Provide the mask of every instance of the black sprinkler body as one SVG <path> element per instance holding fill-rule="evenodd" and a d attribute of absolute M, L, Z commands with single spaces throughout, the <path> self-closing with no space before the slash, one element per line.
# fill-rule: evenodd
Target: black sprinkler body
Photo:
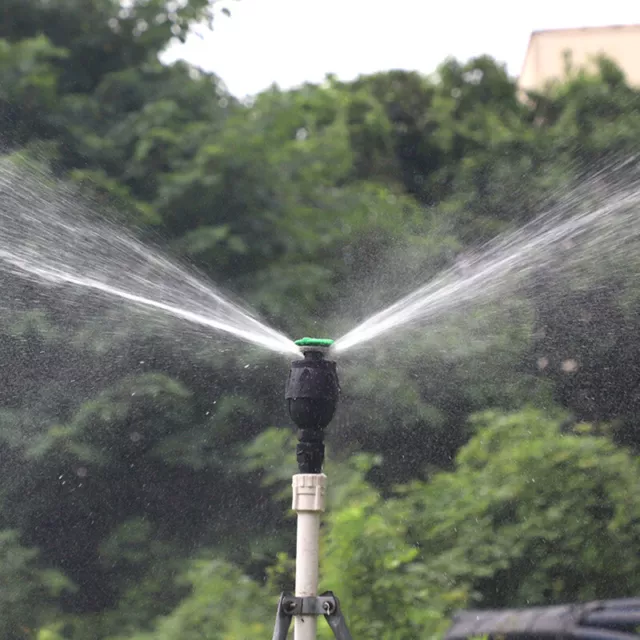
<path fill-rule="evenodd" d="M 301 348 L 305 359 L 292 361 L 286 386 L 285 397 L 289 414 L 292 420 L 298 428 L 298 443 L 296 450 L 299 472 L 316 474 L 321 472 L 324 459 L 324 431 L 334 416 L 340 393 L 336 362 L 325 359 L 325 355 L 333 341 L 305 338 L 296 342 Z"/>

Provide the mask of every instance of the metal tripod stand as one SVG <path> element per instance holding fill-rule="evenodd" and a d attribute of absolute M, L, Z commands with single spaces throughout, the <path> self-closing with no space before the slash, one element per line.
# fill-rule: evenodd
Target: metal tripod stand
<path fill-rule="evenodd" d="M 296 451 L 299 473 L 292 478 L 293 497 L 292 506 L 297 515 L 295 595 L 282 593 L 278 606 L 273 640 L 286 640 L 293 619 L 295 640 L 316 640 L 318 617 L 323 615 L 337 640 L 352 640 L 336 596 L 331 591 L 318 595 L 320 524 L 320 518 L 325 509 L 325 501 L 327 476 L 322 471 L 324 459 L 324 429 L 332 419 L 339 395 L 339 386 L 335 363 L 324 358 L 327 349 L 306 343 L 303 348 L 304 359 L 292 362 L 285 395 L 290 416 L 299 429 Z"/>
<path fill-rule="evenodd" d="M 297 598 L 291 594 L 283 593 L 279 601 L 274 632 L 272 640 L 286 640 L 293 616 L 312 616 L 316 617 L 323 615 L 337 640 L 353 640 L 348 629 L 337 598 L 332 592 L 328 591 L 317 597 Z"/>

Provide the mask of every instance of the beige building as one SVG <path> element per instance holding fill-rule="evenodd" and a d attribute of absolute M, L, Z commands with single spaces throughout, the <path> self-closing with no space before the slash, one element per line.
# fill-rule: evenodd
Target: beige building
<path fill-rule="evenodd" d="M 520 76 L 518 82 L 519 88 L 525 91 L 542 89 L 550 80 L 562 80 L 565 76 L 565 60 L 566 52 L 570 52 L 572 67 L 577 68 L 593 69 L 593 58 L 599 55 L 605 55 L 616 62 L 625 73 L 628 83 L 640 86 L 640 25 L 600 27 L 536 31 L 532 33 Z"/>

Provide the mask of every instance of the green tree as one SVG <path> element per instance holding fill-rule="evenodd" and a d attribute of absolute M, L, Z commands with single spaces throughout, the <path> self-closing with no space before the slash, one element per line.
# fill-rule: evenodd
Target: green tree
<path fill-rule="evenodd" d="M 48 568 L 43 568 L 40 563 L 38 550 L 24 547 L 20 542 L 18 532 L 10 530 L 1 530 L 0 535 L 0 636 L 9 640 L 16 640 L 32 633 L 35 628 L 55 612 L 55 600 L 63 591 L 72 589 L 73 585 L 58 571 Z"/>
<path fill-rule="evenodd" d="M 239 104 L 216 76 L 179 63 L 163 67 L 157 57 L 173 37 L 183 38 L 190 23 L 212 17 L 207 2 L 84 0 L 8 0 L 0 27 L 0 118 L 5 126 L 3 143 L 25 173 L 34 154 L 124 224 L 236 291 L 289 334 L 338 334 L 454 264 L 460 255 L 566 199 L 567 185 L 636 147 L 638 91 L 627 84 L 619 69 L 604 59 L 595 74 L 578 73 L 523 102 L 503 68 L 487 57 L 445 61 L 431 78 L 401 71 L 260 94 L 252 104 Z M 453 606 L 518 604 L 622 594 L 617 585 L 634 586 L 637 461 L 598 433 L 611 434 L 617 444 L 638 446 L 635 367 L 638 299 L 635 257 L 604 256 L 574 279 L 551 278 L 563 252 L 511 299 L 455 309 L 425 327 L 385 338 L 368 350 L 339 359 L 345 397 L 329 433 L 333 504 L 325 543 L 327 584 L 343 596 L 352 627 L 363 637 L 409 637 L 441 631 Z M 81 296 L 6 279 L 0 327 L 0 460 L 2 464 L 0 526 L 7 531 L 7 581 L 17 583 L 10 624 L 40 626 L 40 639 L 195 635 L 203 628 L 240 637 L 262 633 L 272 624 L 276 587 L 290 579 L 294 520 L 286 514 L 292 462 L 289 432 L 266 429 L 288 423 L 281 399 L 287 364 L 245 349 L 231 350 L 180 325 L 159 333 L 140 317 Z M 561 427 L 593 421 L 592 435 L 559 434 L 559 421 L 521 407 L 556 405 L 574 414 Z M 63 572 L 78 588 L 44 594 L 44 568 Z M 629 180 L 630 165 L 600 179 L 613 188 Z M 258 598 L 269 604 L 246 620 L 243 608 Z M 206 559 L 183 580 L 176 580 L 204 548 Z M 207 607 L 215 598 L 230 604 L 229 617 Z M 505 411 L 473 423 L 468 416 L 487 409 Z M 352 453 L 382 454 L 373 467 Z"/>
<path fill-rule="evenodd" d="M 342 595 L 343 604 L 355 633 L 364 638 L 439 637 L 452 610 L 463 606 L 508 607 L 627 596 L 637 591 L 640 501 L 636 498 L 640 472 L 638 461 L 603 437 L 592 435 L 590 425 L 576 425 L 572 434 L 561 431 L 562 419 L 532 409 L 510 414 L 484 413 L 474 418 L 475 435 L 458 453 L 454 471 L 436 474 L 427 482 L 416 482 L 398 488 L 396 495 L 387 500 L 356 476 L 344 483 L 340 500 L 333 504 L 323 550 L 326 556 L 324 584 Z"/>
<path fill-rule="evenodd" d="M 487 414 L 476 417 L 477 434 L 458 454 L 455 473 L 440 474 L 421 492 L 414 491 L 416 511 L 420 514 L 414 534 L 423 551 L 425 563 L 442 586 L 455 585 L 466 589 L 472 602 L 483 607 L 496 607 L 523 604 L 542 604 L 623 596 L 637 591 L 638 533 L 635 524 L 640 513 L 640 504 L 635 498 L 634 488 L 640 480 L 638 461 L 603 437 L 591 435 L 589 425 L 576 425 L 572 433 L 562 433 L 559 418 L 549 418 L 539 411 L 527 410 L 518 414 L 506 415 Z"/>

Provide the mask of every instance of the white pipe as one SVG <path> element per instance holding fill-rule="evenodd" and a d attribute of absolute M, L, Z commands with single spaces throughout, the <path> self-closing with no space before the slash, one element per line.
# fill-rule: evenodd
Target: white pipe
<path fill-rule="evenodd" d="M 325 508 L 326 478 L 325 474 L 298 474 L 293 476 L 293 508 L 297 513 L 296 575 L 295 582 L 295 593 L 296 597 L 318 596 L 319 565 L 320 517 Z M 316 640 L 317 630 L 317 616 L 307 616 L 294 616 L 294 640 Z"/>

